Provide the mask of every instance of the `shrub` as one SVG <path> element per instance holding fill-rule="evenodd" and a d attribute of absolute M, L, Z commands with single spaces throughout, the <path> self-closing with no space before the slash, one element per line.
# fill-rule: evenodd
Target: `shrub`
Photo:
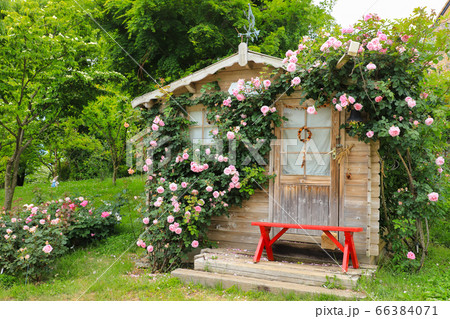
<path fill-rule="evenodd" d="M 0 269 L 11 275 L 26 275 L 35 280 L 41 280 L 48 274 L 55 259 L 67 252 L 69 246 L 84 244 L 93 240 L 98 240 L 109 236 L 114 230 L 115 225 L 121 220 L 117 205 L 106 204 L 96 209 L 91 206 L 90 202 L 81 197 L 72 199 L 68 197 L 67 198 L 44 203 L 40 206 L 26 205 L 25 209 L 12 216 L 7 215 L 4 211 L 0 216 Z M 111 210 L 112 206 L 115 210 Z"/>

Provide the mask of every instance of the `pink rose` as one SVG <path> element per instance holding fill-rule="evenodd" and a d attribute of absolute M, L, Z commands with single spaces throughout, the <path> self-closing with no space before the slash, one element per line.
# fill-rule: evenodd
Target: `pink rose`
<path fill-rule="evenodd" d="M 306 111 L 308 112 L 306 113 L 312 114 L 316 114 L 316 110 L 314 106 L 309 106 Z"/>
<path fill-rule="evenodd" d="M 45 223 L 45 219 L 42 219 L 38 222 L 42 225 L 46 224 Z"/>
<path fill-rule="evenodd" d="M 336 104 L 335 107 L 337 111 L 342 111 L 342 106 L 340 104 Z"/>
<path fill-rule="evenodd" d="M 365 67 L 369 70 L 373 70 L 376 69 L 376 65 L 371 62 Z"/>
<path fill-rule="evenodd" d="M 351 96 L 350 97 L 349 95 L 348 100 L 351 104 L 355 103 L 355 99 Z"/>
<path fill-rule="evenodd" d="M 415 254 L 411 251 L 410 250 L 407 254 L 407 258 L 413 260 L 415 259 Z"/>
<path fill-rule="evenodd" d="M 172 191 L 176 191 L 177 189 L 177 185 L 174 183 L 172 183 L 169 185 L 169 189 Z"/>
<path fill-rule="evenodd" d="M 149 158 L 147 158 L 145 162 L 146 162 L 146 165 L 152 165 L 153 161 Z"/>
<path fill-rule="evenodd" d="M 74 210 L 76 207 L 76 205 L 72 203 L 73 204 L 69 204 L 69 208 L 72 210 Z"/>
<path fill-rule="evenodd" d="M 289 63 L 287 67 L 287 71 L 290 72 L 294 72 L 296 69 L 296 64 L 294 63 Z"/>
<path fill-rule="evenodd" d="M 214 191 L 213 193 L 213 197 L 216 198 L 220 197 L 219 196 L 219 192 L 218 191 Z"/>
<path fill-rule="evenodd" d="M 261 112 L 265 115 L 268 111 L 269 113 L 270 108 L 267 106 L 263 106 L 262 108 L 261 106 Z"/>
<path fill-rule="evenodd" d="M 433 123 L 434 119 L 430 117 L 425 120 L 425 124 L 429 126 Z"/>
<path fill-rule="evenodd" d="M 227 138 L 228 140 L 232 140 L 236 137 L 235 136 L 234 132 L 229 131 L 228 133 L 227 131 Z"/>
<path fill-rule="evenodd" d="M 428 198 L 429 200 L 434 202 L 438 201 L 439 195 L 439 194 L 435 192 L 431 192 L 433 193 L 428 194 Z"/>
<path fill-rule="evenodd" d="M 194 209 L 196 212 L 201 212 L 201 207 L 199 206 L 195 206 Z"/>
<path fill-rule="evenodd" d="M 444 172 L 443 171 L 443 170 L 440 166 L 438 169 L 439 174 L 440 173 Z"/>
<path fill-rule="evenodd" d="M 157 142 L 153 140 L 153 141 L 150 142 L 150 144 L 152 147 L 156 147 L 157 146 Z"/>
<path fill-rule="evenodd" d="M 372 131 L 368 131 L 366 134 L 366 135 L 368 138 L 372 138 L 374 134 L 374 132 Z"/>
<path fill-rule="evenodd" d="M 299 85 L 301 81 L 299 77 L 296 77 L 292 79 L 291 84 L 293 86 Z"/>
<path fill-rule="evenodd" d="M 156 131 L 160 128 L 159 127 L 157 124 L 153 124 L 152 126 L 152 130 L 155 131 Z"/>
<path fill-rule="evenodd" d="M 199 242 L 197 240 L 193 240 L 195 241 L 192 241 L 191 245 L 193 248 L 197 248 L 199 246 Z"/>
<path fill-rule="evenodd" d="M 157 192 L 160 194 L 162 194 L 164 192 L 164 188 L 161 186 L 157 188 Z"/>
<path fill-rule="evenodd" d="M 364 107 L 359 103 L 355 103 L 354 106 L 355 110 L 359 111 Z"/>
<path fill-rule="evenodd" d="M 419 123 L 419 121 L 415 120 L 413 121 L 413 125 L 417 126 Z"/>
<path fill-rule="evenodd" d="M 181 234 L 182 230 L 181 228 L 176 228 L 175 231 L 176 234 Z"/>
<path fill-rule="evenodd" d="M 42 250 L 46 253 L 49 254 L 53 249 L 51 245 L 47 244 L 48 245 L 44 246 Z"/>
<path fill-rule="evenodd" d="M 246 97 L 242 94 L 237 94 L 236 97 L 238 101 L 243 101 L 245 98 Z"/>
<path fill-rule="evenodd" d="M 206 156 L 207 155 L 210 155 L 211 151 L 208 147 L 205 151 Z"/>
<path fill-rule="evenodd" d="M 147 225 L 148 223 L 149 225 L 149 221 L 150 222 L 148 217 L 147 217 L 143 219 L 143 223 Z"/>
<path fill-rule="evenodd" d="M 189 158 L 189 154 L 187 153 L 183 153 L 182 157 L 185 161 L 186 160 Z"/>
<path fill-rule="evenodd" d="M 400 133 L 400 129 L 398 127 L 392 126 L 389 130 L 389 134 L 393 137 L 395 137 L 399 135 Z"/>
<path fill-rule="evenodd" d="M 231 99 L 229 96 L 227 99 L 223 101 L 223 105 L 226 106 L 230 106 L 231 104 Z"/>
<path fill-rule="evenodd" d="M 156 219 L 155 220 L 154 218 L 153 223 L 155 226 L 158 222 L 158 220 Z"/>
<path fill-rule="evenodd" d="M 210 186 L 207 186 L 206 189 L 206 191 L 210 192 L 214 189 Z"/>
<path fill-rule="evenodd" d="M 294 54 L 289 60 L 289 62 L 293 63 L 297 63 L 298 59 Z"/>
<path fill-rule="evenodd" d="M 435 162 L 438 166 L 440 166 L 444 164 L 445 162 L 444 158 L 441 156 L 437 158 Z"/>
<path fill-rule="evenodd" d="M 423 92 L 420 94 L 420 98 L 422 99 L 426 99 L 427 98 L 429 94 L 425 92 Z"/>
<path fill-rule="evenodd" d="M 87 206 L 88 202 L 89 201 L 85 200 L 79 204 L 83 207 Z"/>
<path fill-rule="evenodd" d="M 170 224 L 169 229 L 172 233 L 173 232 L 176 230 L 176 226 L 174 224 Z"/>
<path fill-rule="evenodd" d="M 111 213 L 109 212 L 102 212 L 101 216 L 102 218 L 106 218 L 110 216 Z"/>
<path fill-rule="evenodd" d="M 170 214 L 167 218 L 167 222 L 169 223 L 173 223 L 174 221 L 174 217 L 171 215 Z"/>
<path fill-rule="evenodd" d="M 383 97 L 381 96 L 377 96 L 375 99 L 376 102 L 378 102 L 382 101 Z"/>
<path fill-rule="evenodd" d="M 368 13 L 370 14 L 366 14 L 364 17 L 364 21 L 368 21 L 369 20 L 373 17 L 372 14 Z"/>
<path fill-rule="evenodd" d="M 153 252 L 153 248 L 154 249 L 152 245 L 149 245 L 148 247 L 147 245 L 147 249 L 148 253 L 149 253 Z"/>
<path fill-rule="evenodd" d="M 263 82 L 264 86 L 266 89 L 270 87 L 271 85 L 271 81 L 269 80 L 264 80 Z"/>

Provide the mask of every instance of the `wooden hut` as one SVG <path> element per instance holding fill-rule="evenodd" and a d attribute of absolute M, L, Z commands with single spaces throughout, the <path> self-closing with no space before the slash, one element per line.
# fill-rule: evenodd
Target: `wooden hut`
<path fill-rule="evenodd" d="M 277 108 L 288 120 L 275 132 L 278 138 L 296 138 L 299 128 L 306 126 L 311 132 L 315 147 L 307 148 L 305 165 L 299 162 L 298 154 L 303 145 L 283 145 L 283 142 L 273 144 L 268 169 L 270 173 L 275 173 L 276 177 L 266 190 L 259 191 L 240 207 L 231 207 L 229 216 L 214 217 L 209 232 L 210 239 L 218 241 L 219 247 L 255 250 L 260 236 L 259 228 L 250 225 L 254 221 L 263 221 L 308 224 L 363 227 L 364 231 L 353 235 L 359 260 L 364 263 L 374 263 L 379 253 L 380 166 L 377 151 L 378 143 L 366 144 L 349 136 L 344 129 L 339 129 L 341 123 L 346 121 L 346 112 L 334 112 L 330 106 L 319 108 L 316 115 L 307 115 L 305 106 L 312 105 L 314 101 L 306 101 L 303 105 L 299 105 L 301 92 L 297 91 L 289 96 L 283 95 L 276 103 Z M 229 91 L 238 80 L 258 77 L 264 69 L 283 68 L 282 59 L 247 50 L 246 43 L 240 43 L 239 52 L 177 81 L 170 84 L 166 89 L 176 95 L 191 92 L 194 97 L 200 95 L 200 88 L 207 83 L 217 81 L 222 91 Z M 280 240 L 295 242 L 321 243 L 321 231 L 290 230 Z M 205 108 L 200 105 L 187 110 L 199 121 L 191 130 L 191 136 L 206 137 L 211 128 L 205 120 Z M 163 94 L 159 89 L 136 98 L 132 102 L 133 107 L 151 107 Z M 339 162 L 332 155 L 343 152 Z M 342 243 L 345 237 L 340 233 L 339 239 Z"/>

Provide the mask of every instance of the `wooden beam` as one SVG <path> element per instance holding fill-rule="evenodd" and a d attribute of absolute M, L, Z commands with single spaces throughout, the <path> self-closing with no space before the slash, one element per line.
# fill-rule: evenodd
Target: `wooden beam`
<path fill-rule="evenodd" d="M 194 83 L 189 83 L 191 84 L 185 85 L 185 87 L 189 92 L 194 94 L 195 92 L 196 94 L 196 88 Z"/>

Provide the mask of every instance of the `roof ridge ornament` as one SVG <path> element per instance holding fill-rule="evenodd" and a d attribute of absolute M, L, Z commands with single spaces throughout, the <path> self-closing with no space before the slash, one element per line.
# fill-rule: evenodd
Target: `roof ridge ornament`
<path fill-rule="evenodd" d="M 246 42 L 248 45 L 248 41 L 250 38 L 253 43 L 255 39 L 256 40 L 257 40 L 260 32 L 260 30 L 256 30 L 255 25 L 255 17 L 253 14 L 250 3 L 248 5 L 249 9 L 247 13 L 244 10 L 244 14 L 247 18 L 249 24 L 248 27 L 244 26 L 246 33 L 238 33 L 238 37 L 241 37 L 241 41 L 245 35 L 246 39 L 247 38 Z"/>

